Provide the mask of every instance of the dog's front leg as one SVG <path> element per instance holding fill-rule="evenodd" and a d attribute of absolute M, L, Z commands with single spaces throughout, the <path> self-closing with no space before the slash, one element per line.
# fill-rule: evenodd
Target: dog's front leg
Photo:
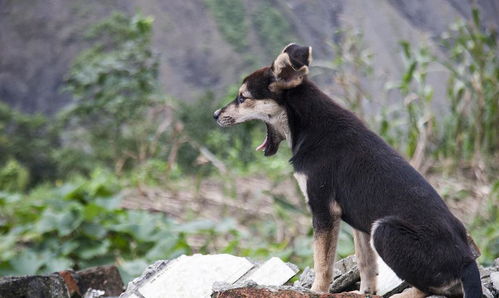
<path fill-rule="evenodd" d="M 372 248 L 370 244 L 370 235 L 361 231 L 354 229 L 353 232 L 355 247 L 355 253 L 360 273 L 361 282 L 360 289 L 360 294 L 376 294 L 376 282 L 378 273 L 377 270 L 377 257 L 376 253 Z"/>
<path fill-rule="evenodd" d="M 328 292 L 332 280 L 333 268 L 339 231 L 340 230 L 341 210 L 335 201 L 330 207 L 330 219 L 328 220 L 329 224 L 319 223 L 316 221 L 327 220 L 314 213 L 314 240 L 313 244 L 314 252 L 314 264 L 315 278 L 311 290 L 318 292 Z"/>

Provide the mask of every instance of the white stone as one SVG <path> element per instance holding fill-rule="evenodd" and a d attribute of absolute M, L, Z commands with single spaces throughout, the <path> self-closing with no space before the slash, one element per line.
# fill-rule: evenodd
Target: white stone
<path fill-rule="evenodd" d="M 273 286 L 277 286 L 282 285 L 288 281 L 292 277 L 296 274 L 298 270 L 294 270 L 280 259 L 276 257 L 272 257 L 253 272 L 249 275 L 247 279 L 251 280 L 260 285 Z"/>
<path fill-rule="evenodd" d="M 173 263 L 168 265 L 145 282 L 137 291 L 139 293 L 145 297 L 149 298 L 172 297 L 187 298 L 210 297 L 213 283 L 218 282 L 224 282 L 232 284 L 252 268 L 254 265 L 245 258 L 237 257 L 226 254 L 220 254 L 218 255 L 204 255 L 182 256 L 177 259 Z"/>
<path fill-rule="evenodd" d="M 383 260 L 379 256 L 377 257 L 378 271 L 379 275 L 377 277 L 377 295 L 381 296 L 386 294 L 393 290 L 403 283 L 403 282 Z"/>
<path fill-rule="evenodd" d="M 499 272 L 493 272 L 490 274 L 490 278 L 493 286 L 495 290 L 499 292 Z"/>

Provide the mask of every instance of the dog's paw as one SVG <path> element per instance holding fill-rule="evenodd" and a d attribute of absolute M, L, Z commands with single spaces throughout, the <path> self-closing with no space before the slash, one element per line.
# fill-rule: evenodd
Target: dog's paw
<path fill-rule="evenodd" d="M 319 293 L 327 293 L 329 292 L 329 288 L 330 284 L 328 283 L 321 283 L 313 281 L 315 282 L 312 284 L 311 291 Z"/>

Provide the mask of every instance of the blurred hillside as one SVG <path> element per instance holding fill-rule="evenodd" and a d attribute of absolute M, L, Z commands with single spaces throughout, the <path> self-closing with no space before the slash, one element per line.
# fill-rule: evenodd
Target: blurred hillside
<path fill-rule="evenodd" d="M 0 100 L 29 113 L 38 112 L 52 114 L 70 101 L 72 96 L 60 92 L 66 74 L 73 60 L 89 43 L 83 36 L 88 26 L 118 10 L 130 14 L 138 11 L 154 17 L 153 49 L 160 54 L 160 83 L 167 94 L 191 102 L 200 97 L 207 89 L 221 96 L 229 85 L 236 83 L 243 74 L 256 67 L 269 64 L 283 45 L 292 41 L 313 46 L 315 61 L 330 61 L 334 55 L 331 43 L 341 40 L 336 30 L 347 27 L 363 32 L 366 45 L 375 55 L 373 61 L 374 77 L 366 87 L 370 94 L 381 94 L 386 81 L 399 77 L 403 71 L 398 53 L 400 40 L 426 44 L 439 50 L 434 41 L 451 23 L 459 18 L 470 19 L 470 0 L 409 1 L 318 0 L 262 1 L 243 0 L 231 1 L 209 0 L 202 1 L 170 0 L 120 0 L 93 1 L 77 0 L 68 1 L 62 0 L 39 1 L 17 0 L 2 0 L 0 4 Z M 494 0 L 481 0 L 476 2 L 481 9 L 483 23 L 497 27 L 499 23 L 499 3 Z M 315 80 L 330 88 L 331 72 L 321 67 L 316 67 L 311 70 Z M 437 82 L 435 86 L 446 77 L 438 72 L 430 75 L 430 80 Z M 443 87 L 435 90 L 437 98 L 446 91 Z"/>

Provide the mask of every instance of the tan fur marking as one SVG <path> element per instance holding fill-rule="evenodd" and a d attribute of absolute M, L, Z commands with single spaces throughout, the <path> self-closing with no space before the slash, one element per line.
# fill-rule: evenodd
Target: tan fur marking
<path fill-rule="evenodd" d="M 252 94 L 251 93 L 247 88 L 247 84 L 245 82 L 244 85 L 243 83 L 239 89 L 239 95 L 240 93 L 243 97 L 248 98 L 253 98 Z"/>
<path fill-rule="evenodd" d="M 396 295 L 391 296 L 391 298 L 423 298 L 428 296 L 427 294 L 414 287 L 411 288 L 399 294 L 394 294 Z"/>
<path fill-rule="evenodd" d="M 333 201 L 330 206 L 330 211 L 333 218 L 340 218 L 342 213 L 342 210 L 340 205 L 335 201 Z"/>
<path fill-rule="evenodd" d="M 370 244 L 370 235 L 361 231 L 354 229 L 353 232 L 355 247 L 355 254 L 357 259 L 357 263 L 359 268 L 361 280 L 360 291 L 361 294 L 376 294 L 377 288 L 376 282 L 377 278 L 377 257 L 376 253 L 372 248 Z"/>
<path fill-rule="evenodd" d="M 430 287 L 430 290 L 435 294 L 449 296 L 462 296 L 463 294 L 462 282 L 459 280 L 454 280 L 447 284 L 443 285 L 439 287 Z"/>
<path fill-rule="evenodd" d="M 331 230 L 327 231 L 320 231 L 314 232 L 314 240 L 313 244 L 314 252 L 314 264 L 315 278 L 311 290 L 318 292 L 328 292 L 332 279 L 333 268 L 339 231 L 340 230 L 341 210 L 340 206 L 335 202 L 333 202 L 330 207 L 333 218 L 333 225 Z"/>
<path fill-rule="evenodd" d="M 308 64 L 309 66 L 312 62 L 312 47 L 309 46 L 308 48 L 309 50 L 308 60 Z"/>
<path fill-rule="evenodd" d="M 247 99 L 240 105 L 243 106 L 245 108 L 251 109 L 255 108 L 256 104 L 256 100 Z"/>
<path fill-rule="evenodd" d="M 290 80 L 283 80 L 274 82 L 269 85 L 269 90 L 273 92 L 279 92 L 280 90 L 289 89 L 296 87 L 301 84 L 303 80 L 303 75 L 298 75 L 300 76 L 295 76 Z"/>
<path fill-rule="evenodd" d="M 305 174 L 296 172 L 295 171 L 294 176 L 295 178 L 298 183 L 300 189 L 307 202 L 308 202 L 307 185 L 307 177 Z"/>
<path fill-rule="evenodd" d="M 291 63 L 288 53 L 282 53 L 278 55 L 274 62 L 273 72 L 275 77 L 279 77 L 280 74 L 284 68 L 292 64 Z"/>

